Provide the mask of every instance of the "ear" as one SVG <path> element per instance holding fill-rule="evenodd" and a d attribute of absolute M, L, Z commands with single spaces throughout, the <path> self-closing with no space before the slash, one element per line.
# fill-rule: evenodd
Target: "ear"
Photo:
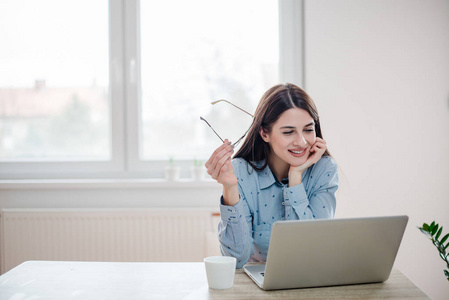
<path fill-rule="evenodd" d="M 259 133 L 262 139 L 267 143 L 269 142 L 269 136 L 265 131 L 262 126 L 261 128 L 260 126 L 259 131 Z"/>

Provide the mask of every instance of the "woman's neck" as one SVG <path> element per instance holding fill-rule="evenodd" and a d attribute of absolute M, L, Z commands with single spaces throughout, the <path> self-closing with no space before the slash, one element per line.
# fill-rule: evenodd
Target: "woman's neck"
<path fill-rule="evenodd" d="M 283 179 L 288 177 L 288 173 L 289 171 L 290 165 L 275 155 L 271 153 L 269 156 L 268 161 L 268 165 L 273 173 L 275 175 L 280 183 Z"/>

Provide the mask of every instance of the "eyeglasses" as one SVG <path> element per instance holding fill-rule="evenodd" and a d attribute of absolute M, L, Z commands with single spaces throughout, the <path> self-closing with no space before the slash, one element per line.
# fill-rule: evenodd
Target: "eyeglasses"
<path fill-rule="evenodd" d="M 233 106 L 247 114 L 254 118 L 254 116 L 250 113 L 241 108 L 226 100 L 222 99 L 220 100 L 219 100 L 211 102 L 212 105 L 216 104 L 220 102 L 225 102 Z M 225 142 L 209 123 L 204 118 L 200 116 L 200 119 L 206 123 L 212 130 L 223 143 Z M 241 141 L 245 137 L 249 130 L 250 130 L 251 126 L 246 131 L 233 145 L 234 146 L 238 145 Z"/>

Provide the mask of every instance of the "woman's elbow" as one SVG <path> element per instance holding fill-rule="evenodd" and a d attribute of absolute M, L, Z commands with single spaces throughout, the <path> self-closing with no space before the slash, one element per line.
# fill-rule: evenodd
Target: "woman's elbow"
<path fill-rule="evenodd" d="M 220 248 L 221 252 L 223 256 L 230 256 L 235 257 L 237 261 L 236 266 L 237 270 L 243 267 L 248 261 L 251 255 L 251 253 L 250 249 L 244 249 L 241 251 L 236 251 L 229 247 L 222 244 L 221 243 Z"/>

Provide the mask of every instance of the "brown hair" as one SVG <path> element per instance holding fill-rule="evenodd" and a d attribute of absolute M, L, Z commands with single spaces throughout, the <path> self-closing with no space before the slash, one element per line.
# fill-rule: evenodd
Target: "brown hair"
<path fill-rule="evenodd" d="M 288 83 L 276 85 L 267 90 L 262 97 L 256 109 L 253 122 L 242 145 L 233 158 L 244 158 L 257 172 L 262 170 L 268 165 L 268 156 L 270 152 L 270 147 L 261 137 L 259 133 L 261 127 L 266 132 L 271 132 L 272 126 L 285 111 L 292 108 L 299 108 L 308 112 L 315 122 L 315 131 L 317 137 L 323 138 L 320 125 L 318 112 L 314 103 L 310 96 L 304 90 L 293 84 Z M 263 166 L 255 166 L 254 162 L 265 161 Z M 327 149 L 322 156 L 331 156 Z"/>

